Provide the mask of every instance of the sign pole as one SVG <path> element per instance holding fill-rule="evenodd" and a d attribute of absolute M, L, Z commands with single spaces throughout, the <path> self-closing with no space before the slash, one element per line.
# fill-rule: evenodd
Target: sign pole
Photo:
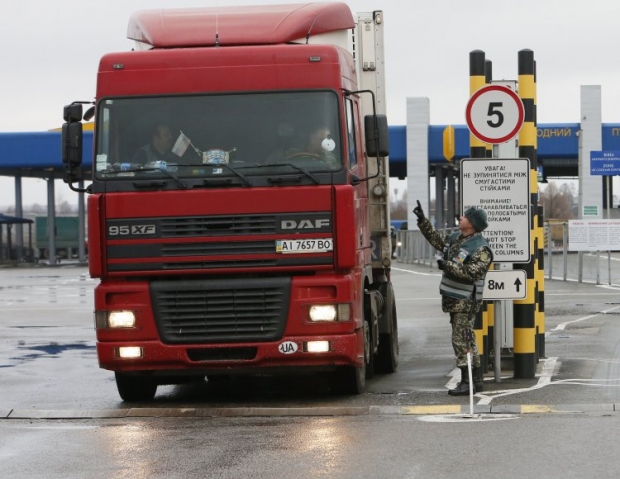
<path fill-rule="evenodd" d="M 606 182 L 607 202 L 607 219 L 611 219 L 611 200 L 612 202 L 610 183 L 610 175 L 606 175 Z"/>
<path fill-rule="evenodd" d="M 494 345 L 494 378 L 496 383 L 501 382 L 501 350 L 504 318 L 504 301 L 494 301 Z"/>
<path fill-rule="evenodd" d="M 501 383 L 501 354 L 503 329 L 505 318 L 505 300 L 495 300 L 493 310 L 494 318 L 494 379 L 496 383 Z M 492 151 L 492 156 L 495 160 L 500 157 L 499 152 L 500 144 L 493 144 Z M 499 263 L 494 263 L 494 269 L 499 268 Z"/>

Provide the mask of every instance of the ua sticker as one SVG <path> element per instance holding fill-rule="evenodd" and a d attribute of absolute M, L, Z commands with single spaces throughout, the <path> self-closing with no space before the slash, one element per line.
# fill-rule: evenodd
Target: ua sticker
<path fill-rule="evenodd" d="M 278 348 L 279 352 L 283 354 L 292 354 L 298 351 L 298 347 L 297 343 L 291 341 L 287 341 L 282 343 L 278 346 Z"/>

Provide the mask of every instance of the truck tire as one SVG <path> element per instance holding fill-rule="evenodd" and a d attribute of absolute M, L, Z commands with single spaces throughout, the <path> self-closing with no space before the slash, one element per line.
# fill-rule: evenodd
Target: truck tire
<path fill-rule="evenodd" d="M 365 366 L 357 367 L 348 366 L 337 369 L 330 377 L 330 388 L 335 394 L 350 395 L 355 395 L 363 393 L 365 389 Z"/>
<path fill-rule="evenodd" d="M 375 367 L 377 372 L 382 373 L 393 373 L 396 371 L 398 364 L 398 358 L 399 350 L 398 339 L 397 316 L 396 307 L 392 295 L 391 307 L 386 308 L 389 312 L 389 316 L 390 332 L 380 334 L 380 339 L 377 356 L 375 360 Z"/>
<path fill-rule="evenodd" d="M 374 377 L 375 369 L 375 355 L 372 350 L 373 340 L 373 331 L 371 327 L 370 328 L 370 324 L 366 319 L 365 324 L 364 333 L 365 337 L 364 341 L 365 345 L 365 349 L 364 353 L 365 357 L 365 379 L 371 379 Z"/>
<path fill-rule="evenodd" d="M 116 385 L 120 396 L 123 400 L 127 402 L 150 401 L 154 398 L 158 385 L 153 379 L 134 375 L 127 375 L 119 372 L 115 372 Z"/>

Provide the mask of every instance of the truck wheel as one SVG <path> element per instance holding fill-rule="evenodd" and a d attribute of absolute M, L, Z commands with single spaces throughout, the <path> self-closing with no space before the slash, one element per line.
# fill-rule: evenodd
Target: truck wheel
<path fill-rule="evenodd" d="M 373 339 L 372 337 L 373 331 L 368 320 L 365 320 L 364 325 L 364 351 L 365 373 L 365 379 L 372 379 L 374 375 L 375 369 L 375 356 L 372 351 Z"/>
<path fill-rule="evenodd" d="M 150 401 L 154 398 L 157 388 L 157 384 L 153 379 L 149 378 L 115 372 L 116 385 L 120 396 L 125 402 Z"/>
<path fill-rule="evenodd" d="M 353 367 L 349 366 L 340 368 L 333 372 L 330 378 L 330 388 L 334 393 L 339 394 L 352 395 L 361 394 L 365 389 L 365 366 L 359 367 Z"/>
<path fill-rule="evenodd" d="M 398 356 L 399 352 L 397 320 L 396 306 L 393 300 L 392 301 L 391 311 L 389 320 L 390 328 L 390 332 L 380 334 L 380 340 L 378 348 L 378 353 L 375 362 L 377 372 L 384 373 L 393 373 L 396 371 L 398 364 Z"/>

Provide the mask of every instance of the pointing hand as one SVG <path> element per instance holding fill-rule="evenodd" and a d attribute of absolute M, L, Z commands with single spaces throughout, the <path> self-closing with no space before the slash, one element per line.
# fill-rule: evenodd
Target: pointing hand
<path fill-rule="evenodd" d="M 419 223 L 425 219 L 425 217 L 424 212 L 420 203 L 419 200 L 415 200 L 417 201 L 417 206 L 413 209 L 413 213 L 417 216 L 418 220 L 417 219 L 418 223 Z"/>

